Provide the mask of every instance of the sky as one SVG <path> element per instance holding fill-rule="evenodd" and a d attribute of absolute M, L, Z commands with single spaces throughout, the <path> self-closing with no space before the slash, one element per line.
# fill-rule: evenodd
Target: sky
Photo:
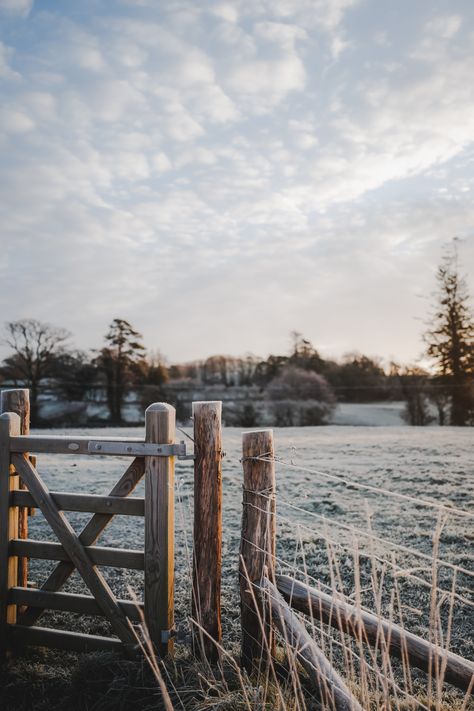
<path fill-rule="evenodd" d="M 147 347 L 160 350 L 171 361 L 186 361 L 214 354 L 285 353 L 290 347 L 290 331 L 300 331 L 326 356 L 339 357 L 351 350 L 412 363 L 423 353 L 422 337 L 444 243 L 460 236 L 460 258 L 474 296 L 474 3 L 470 0 L 149 0 L 0 0 L 0 321 L 33 317 L 71 330 L 77 348 L 101 347 L 108 323 L 115 317 L 128 319 L 142 333 Z"/>

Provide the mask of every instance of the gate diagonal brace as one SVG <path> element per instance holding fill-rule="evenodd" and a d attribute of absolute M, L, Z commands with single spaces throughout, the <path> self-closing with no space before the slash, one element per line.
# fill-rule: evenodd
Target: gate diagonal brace
<path fill-rule="evenodd" d="M 19 455 L 14 455 L 11 462 L 22 478 L 53 531 L 95 599 L 117 635 L 130 651 L 136 644 L 136 638 L 129 626 L 128 619 L 119 605 L 115 596 L 105 579 L 96 567 L 91 562 L 80 539 L 63 513 L 57 507 L 48 489 L 37 471 L 32 465 L 29 460 Z"/>

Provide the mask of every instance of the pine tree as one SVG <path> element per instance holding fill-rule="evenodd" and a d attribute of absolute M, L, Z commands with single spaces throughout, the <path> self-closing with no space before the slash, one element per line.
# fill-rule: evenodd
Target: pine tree
<path fill-rule="evenodd" d="M 470 299 L 465 278 L 459 272 L 457 241 L 456 237 L 449 246 L 436 274 L 438 285 L 436 296 L 436 304 L 429 328 L 425 334 L 425 341 L 427 345 L 427 355 L 436 362 L 438 373 L 446 383 L 451 393 L 451 425 L 467 425 L 474 405 L 473 390 L 474 366 L 474 317 L 469 303 Z"/>
<path fill-rule="evenodd" d="M 122 422 L 122 408 L 125 395 L 133 381 L 137 371 L 139 362 L 143 356 L 145 349 L 141 342 L 142 335 L 134 329 L 129 322 L 123 319 L 113 319 L 105 338 L 108 345 L 101 350 L 96 362 L 105 376 L 108 406 L 112 422 L 117 423 Z"/>

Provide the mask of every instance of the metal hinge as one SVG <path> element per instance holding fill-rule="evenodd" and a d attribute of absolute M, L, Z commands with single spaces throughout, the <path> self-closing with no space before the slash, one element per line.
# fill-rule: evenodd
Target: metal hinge
<path fill-rule="evenodd" d="M 183 441 L 177 444 L 157 444 L 141 442 L 135 442 L 103 441 L 93 440 L 88 442 L 88 450 L 89 454 L 127 456 L 154 456 L 163 457 L 176 456 L 180 459 L 186 459 L 193 455 L 187 455 L 185 442 Z"/>
<path fill-rule="evenodd" d="M 173 638 L 177 637 L 178 633 L 175 627 L 171 628 L 173 629 L 167 630 L 162 630 L 161 633 L 161 640 L 162 644 L 166 644 L 167 643 Z"/>

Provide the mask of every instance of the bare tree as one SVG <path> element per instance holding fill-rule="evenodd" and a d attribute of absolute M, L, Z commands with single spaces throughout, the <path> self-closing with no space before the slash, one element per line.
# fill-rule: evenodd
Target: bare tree
<path fill-rule="evenodd" d="M 466 425 L 473 406 L 472 397 L 472 382 L 474 371 L 474 318 L 469 303 L 469 295 L 465 278 L 460 273 L 458 261 L 457 239 L 454 239 L 450 244 L 437 272 L 438 289 L 436 295 L 436 304 L 429 328 L 425 334 L 425 341 L 427 345 L 427 355 L 436 362 L 438 374 L 446 380 L 451 390 L 451 425 Z"/>
<path fill-rule="evenodd" d="M 70 337 L 69 331 L 33 319 L 24 319 L 16 321 L 7 322 L 5 328 L 6 333 L 4 341 L 10 348 L 12 352 L 4 361 L 2 370 L 5 378 L 10 379 L 17 385 L 21 385 L 30 389 L 31 416 L 33 425 L 38 422 L 38 399 L 40 383 L 42 379 L 52 375 L 56 359 L 66 351 L 65 345 Z"/>

